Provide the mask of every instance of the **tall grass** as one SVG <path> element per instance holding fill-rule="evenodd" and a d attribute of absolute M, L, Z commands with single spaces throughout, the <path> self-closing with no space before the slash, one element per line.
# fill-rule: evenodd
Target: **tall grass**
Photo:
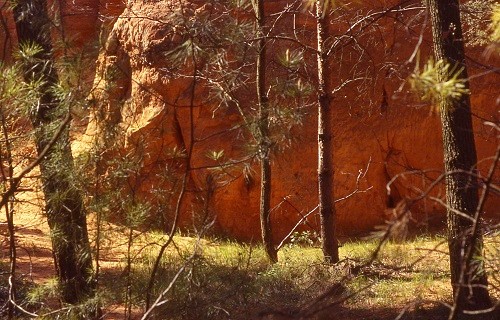
<path fill-rule="evenodd" d="M 249 319 L 266 313 L 295 314 L 334 284 L 342 282 L 342 291 L 338 294 L 343 297 L 352 294 L 342 305 L 346 319 L 359 317 L 368 312 L 383 318 L 392 318 L 405 308 L 420 311 L 451 300 L 446 240 L 441 236 L 421 237 L 402 243 L 387 243 L 382 247 L 377 259 L 360 273 L 354 273 L 355 267 L 365 263 L 378 245 L 377 240 L 344 242 L 340 250 L 342 262 L 333 266 L 323 264 L 321 249 L 312 245 L 301 245 L 285 246 L 279 253 L 279 263 L 268 265 L 264 250 L 259 246 L 219 240 L 198 240 L 193 238 L 176 236 L 173 244 L 164 255 L 156 279 L 152 297 L 158 296 L 169 284 L 181 267 L 186 267 L 171 289 L 164 297 L 164 301 L 153 313 L 153 319 Z M 138 238 L 131 267 L 132 283 L 132 294 L 135 313 L 139 315 L 143 313 L 145 292 L 153 264 L 164 236 L 150 232 Z M 123 276 L 126 266 L 124 261 L 119 264 L 102 270 L 101 289 L 102 306 L 123 304 L 126 281 Z M 498 235 L 486 239 L 487 251 L 499 253 L 496 247 Z"/>

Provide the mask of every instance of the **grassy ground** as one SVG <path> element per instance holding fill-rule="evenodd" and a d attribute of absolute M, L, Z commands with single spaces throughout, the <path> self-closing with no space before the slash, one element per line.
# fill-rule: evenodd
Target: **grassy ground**
<path fill-rule="evenodd" d="M 283 248 L 279 254 L 279 264 L 268 265 L 262 248 L 228 241 L 206 240 L 198 241 L 191 238 L 177 237 L 174 244 L 163 258 L 152 297 L 156 298 L 169 284 L 179 270 L 185 268 L 170 291 L 161 299 L 164 303 L 154 313 L 158 319 L 236 319 L 270 318 L 299 316 L 308 318 L 333 319 L 342 314 L 342 319 L 392 319 L 401 313 L 403 318 L 439 319 L 447 313 L 442 303 L 451 301 L 446 243 L 441 236 L 421 237 L 403 243 L 389 243 L 383 246 L 376 261 L 357 275 L 353 274 L 357 267 L 367 260 L 378 245 L 377 240 L 346 242 L 341 249 L 341 262 L 335 266 L 323 265 L 321 252 L 318 247 L 296 245 Z M 145 291 L 154 260 L 158 253 L 158 246 L 142 246 L 136 253 L 130 276 L 133 309 L 138 313 L 144 305 Z M 105 304 L 123 305 L 127 281 L 126 266 L 122 260 L 119 268 L 107 270 L 103 275 L 102 291 Z M 150 234 L 137 239 L 138 243 L 161 243 L 161 236 Z M 487 239 L 487 252 L 495 253 L 497 238 L 491 237 Z M 324 300 L 318 301 L 318 296 L 331 290 Z M 489 256 L 490 261 L 499 257 Z M 346 299 L 342 304 L 337 301 Z"/>
<path fill-rule="evenodd" d="M 341 262 L 334 266 L 323 265 L 321 249 L 308 242 L 285 246 L 279 253 L 279 263 L 269 266 L 262 248 L 258 246 L 214 239 L 198 239 L 190 237 L 176 236 L 163 256 L 151 296 L 154 301 L 169 285 L 177 273 L 179 277 L 161 299 L 162 303 L 152 313 L 154 319 L 388 319 L 439 319 L 446 318 L 447 309 L 443 304 L 451 301 L 446 243 L 442 235 L 430 236 L 421 236 L 403 243 L 388 243 L 383 246 L 376 259 L 369 267 L 361 269 L 357 268 L 369 259 L 378 245 L 378 240 L 344 242 L 340 248 Z M 133 246 L 128 251 L 127 244 L 128 239 L 127 230 L 114 226 L 109 226 L 102 240 L 99 283 L 99 295 L 106 319 L 124 319 L 126 307 L 130 303 L 131 319 L 140 318 L 144 311 L 147 284 L 161 244 L 167 237 L 156 233 L 133 233 Z M 39 306 L 38 314 L 49 312 L 60 307 L 54 298 L 57 293 L 56 282 L 48 275 L 46 279 L 40 278 L 29 291 L 23 294 L 32 306 Z M 500 237 L 498 233 L 487 236 L 485 249 L 492 288 L 499 288 L 498 275 Z M 62 320 L 69 317 L 65 310 L 58 314 Z M 499 290 L 491 289 L 495 298 L 499 299 Z M 53 313 L 46 318 L 51 319 L 59 313 Z M 126 267 L 130 256 L 131 268 Z M 126 296 L 126 292 L 130 293 L 130 300 Z M 317 299 L 327 292 L 323 299 Z"/>

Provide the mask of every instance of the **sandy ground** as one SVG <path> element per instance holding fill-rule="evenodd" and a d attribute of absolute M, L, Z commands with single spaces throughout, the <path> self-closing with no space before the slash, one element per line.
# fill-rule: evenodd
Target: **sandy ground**
<path fill-rule="evenodd" d="M 49 228 L 43 213 L 43 195 L 38 187 L 29 182 L 35 179 L 27 179 L 24 188 L 31 191 L 18 193 L 16 199 L 14 218 L 17 253 L 17 267 L 16 272 L 18 277 L 32 282 L 36 284 L 42 284 L 56 276 L 53 261 Z M 100 266 L 102 272 L 116 271 L 121 269 L 120 262 L 126 257 L 126 243 L 127 239 L 124 234 L 117 232 L 118 227 L 109 224 L 105 227 L 113 229 L 113 244 L 109 243 L 101 252 Z M 8 232 L 5 214 L 1 214 L 0 219 L 0 240 L 1 246 L 0 257 L 2 262 L 8 263 L 9 259 L 8 254 Z M 103 310 L 105 319 L 123 319 L 124 310 L 122 306 L 110 306 Z M 90 238 L 94 239 L 93 218 L 89 217 Z M 134 318 L 139 318 L 140 311 L 136 310 Z M 57 308 L 57 302 L 49 302 L 53 306 Z"/>

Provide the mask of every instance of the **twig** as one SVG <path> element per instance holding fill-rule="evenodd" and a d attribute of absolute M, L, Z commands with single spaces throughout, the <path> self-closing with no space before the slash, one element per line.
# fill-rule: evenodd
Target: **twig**
<path fill-rule="evenodd" d="M 72 117 L 69 111 L 59 127 L 45 147 L 39 154 L 37 158 L 23 169 L 17 176 L 12 179 L 12 182 L 8 189 L 2 195 L 0 202 L 0 208 L 4 206 L 8 202 L 10 197 L 16 192 L 23 178 L 44 160 L 45 157 L 58 140 L 63 133 L 65 129 L 70 122 Z"/>
<path fill-rule="evenodd" d="M 318 209 L 319 205 L 318 205 L 310 211 L 301 218 L 291 230 L 283 239 L 280 243 L 276 248 L 277 252 L 278 251 L 282 248 L 285 243 L 293 234 L 298 227 L 302 224 L 304 220 Z"/>
<path fill-rule="evenodd" d="M 144 314 L 141 319 L 141 320 L 145 320 L 149 318 L 154 309 L 158 307 L 167 302 L 167 300 L 162 300 L 165 295 L 172 289 L 175 283 L 187 266 L 189 262 L 191 262 L 198 254 L 195 249 L 195 251 L 183 265 L 178 271 L 172 279 L 166 289 L 160 293 L 157 298 L 151 306 Z"/>

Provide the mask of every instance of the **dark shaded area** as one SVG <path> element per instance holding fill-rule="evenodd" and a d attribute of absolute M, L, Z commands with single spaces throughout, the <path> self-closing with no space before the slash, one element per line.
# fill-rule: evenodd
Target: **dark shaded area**
<path fill-rule="evenodd" d="M 14 284 L 16 288 L 16 303 L 23 308 L 31 312 L 35 312 L 42 307 L 42 303 L 32 303 L 28 302 L 27 298 L 28 292 L 36 286 L 33 282 L 26 279 L 21 275 L 14 279 Z M 9 286 L 9 265 L 2 262 L 0 264 L 0 318 L 7 318 L 8 314 Z M 22 318 L 23 314 L 19 310 L 15 309 L 14 316 Z"/>

